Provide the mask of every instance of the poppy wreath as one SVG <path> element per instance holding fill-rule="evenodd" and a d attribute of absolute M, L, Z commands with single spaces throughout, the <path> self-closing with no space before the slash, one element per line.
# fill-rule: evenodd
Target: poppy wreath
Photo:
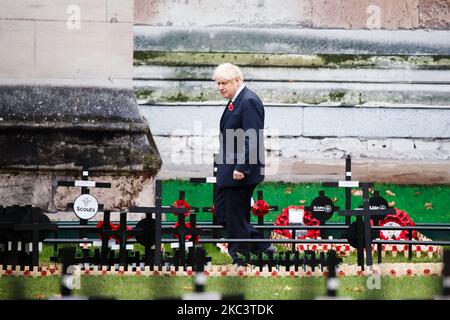
<path fill-rule="evenodd" d="M 396 213 L 394 214 L 386 215 L 383 219 L 379 221 L 379 226 L 393 227 L 402 226 L 415 226 L 415 224 L 406 212 L 395 208 Z M 408 239 L 408 234 L 409 230 L 380 230 L 380 238 L 384 240 L 404 240 Z M 412 235 L 413 239 L 417 239 L 418 237 L 417 231 L 413 229 Z"/>
<path fill-rule="evenodd" d="M 180 200 L 176 200 L 173 204 L 173 207 L 178 208 L 186 208 L 188 209 L 185 214 L 185 217 L 188 217 L 190 213 L 190 210 L 191 206 L 183 199 L 178 199 Z"/>
<path fill-rule="evenodd" d="M 262 200 L 255 201 L 251 209 L 252 214 L 258 217 L 263 217 L 270 211 L 270 207 L 268 203 L 266 201 Z"/>
<path fill-rule="evenodd" d="M 174 238 L 179 239 L 179 236 L 177 232 L 177 229 L 181 227 L 180 226 L 179 222 L 176 222 L 174 226 L 172 228 L 174 229 L 174 233 L 173 234 Z M 192 234 L 186 234 L 185 236 L 185 240 L 188 241 L 192 239 Z M 185 228 L 187 229 L 191 229 L 191 226 L 189 222 L 185 222 Z M 196 242 L 198 242 L 200 238 L 200 237 L 198 234 L 193 241 Z"/>
<path fill-rule="evenodd" d="M 303 209 L 304 211 L 303 221 L 306 226 L 315 226 L 320 225 L 320 221 L 312 216 L 311 212 L 304 210 L 304 206 L 290 206 L 283 209 L 281 214 L 276 218 L 274 225 L 277 226 L 289 226 L 289 209 Z M 316 238 L 320 237 L 320 230 L 309 229 L 304 236 L 297 237 L 297 239 Z M 285 229 L 275 229 L 274 232 L 279 234 L 289 239 L 293 238 L 291 230 Z"/>

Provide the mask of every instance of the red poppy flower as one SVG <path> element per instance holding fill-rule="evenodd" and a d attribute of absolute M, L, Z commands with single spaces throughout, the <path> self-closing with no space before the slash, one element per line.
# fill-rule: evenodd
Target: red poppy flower
<path fill-rule="evenodd" d="M 269 204 L 266 201 L 262 200 L 257 200 L 253 205 L 251 209 L 253 215 L 257 216 L 258 217 L 264 217 L 270 210 Z"/>
<path fill-rule="evenodd" d="M 234 107 L 232 102 L 231 101 L 228 105 L 228 107 L 229 111 L 233 111 Z"/>
<path fill-rule="evenodd" d="M 183 199 L 179 199 L 174 202 L 173 205 L 176 208 L 186 208 L 187 210 L 185 214 L 185 217 L 189 216 L 190 212 L 190 210 L 191 206 Z"/>

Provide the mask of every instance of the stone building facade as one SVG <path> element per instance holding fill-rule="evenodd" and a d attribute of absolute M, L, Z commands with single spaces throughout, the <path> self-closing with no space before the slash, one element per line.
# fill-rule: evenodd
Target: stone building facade
<path fill-rule="evenodd" d="M 134 17 L 134 85 L 141 111 L 149 121 L 163 160 L 160 176 L 168 178 L 211 175 L 212 155 L 218 148 L 218 124 L 224 104 L 211 79 L 213 68 L 220 62 L 233 62 L 242 67 L 249 86 L 262 96 L 266 108 L 266 148 L 271 170 L 266 179 L 276 181 L 315 181 L 343 179 L 344 157 L 350 153 L 353 159 L 355 179 L 401 183 L 450 183 L 450 0 L 288 0 L 284 1 L 268 0 L 135 0 Z"/>

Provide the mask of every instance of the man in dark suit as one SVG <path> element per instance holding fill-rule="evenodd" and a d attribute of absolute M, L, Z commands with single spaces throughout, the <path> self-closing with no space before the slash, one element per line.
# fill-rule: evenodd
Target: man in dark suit
<path fill-rule="evenodd" d="M 259 239 L 263 237 L 250 223 L 251 199 L 257 184 L 264 180 L 264 144 L 263 140 L 264 120 L 264 107 L 259 97 L 244 85 L 244 77 L 239 67 L 229 63 L 218 65 L 212 77 L 216 82 L 221 95 L 229 100 L 220 120 L 220 148 L 217 163 L 217 189 L 215 207 L 218 221 L 226 228 L 228 238 L 248 238 Z M 267 242 L 257 243 L 229 243 L 228 250 L 230 255 L 233 259 L 233 263 L 239 263 L 237 253 L 256 252 L 276 253 L 276 247 Z"/>

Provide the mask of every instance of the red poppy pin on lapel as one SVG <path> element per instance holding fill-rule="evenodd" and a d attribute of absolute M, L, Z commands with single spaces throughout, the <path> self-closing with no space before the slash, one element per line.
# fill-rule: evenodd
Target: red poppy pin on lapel
<path fill-rule="evenodd" d="M 229 111 L 232 111 L 234 107 L 232 102 L 230 102 L 228 106 Z"/>

